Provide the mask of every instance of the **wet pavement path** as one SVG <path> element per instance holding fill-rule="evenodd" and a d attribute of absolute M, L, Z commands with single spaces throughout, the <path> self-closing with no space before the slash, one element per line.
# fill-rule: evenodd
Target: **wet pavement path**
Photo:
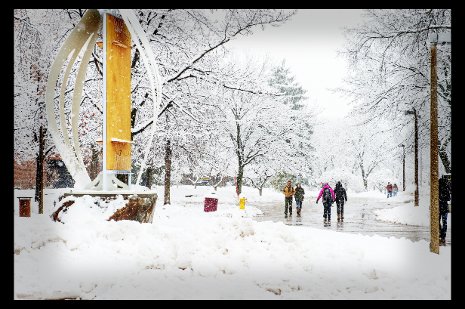
<path fill-rule="evenodd" d="M 398 206 L 400 202 L 392 203 L 388 201 L 376 201 L 364 198 L 352 198 L 344 207 L 344 222 L 337 222 L 337 218 L 336 203 L 331 209 L 331 225 L 325 225 L 323 221 L 323 207 L 321 201 L 316 205 L 314 199 L 310 197 L 312 204 L 308 200 L 304 200 L 300 219 L 296 214 L 295 205 L 295 201 L 293 201 L 293 214 L 287 218 L 284 217 L 284 202 L 271 202 L 253 203 L 253 206 L 259 208 L 264 214 L 254 218 L 258 221 L 267 221 L 282 222 L 288 225 L 305 226 L 348 233 L 357 233 L 365 235 L 377 235 L 385 237 L 393 237 L 400 238 L 404 237 L 413 241 L 425 240 L 430 242 L 430 230 L 428 226 L 420 226 L 408 225 L 377 220 L 373 211 L 377 209 L 384 209 Z M 451 229 L 448 228 L 446 242 L 449 246 L 451 242 Z"/>

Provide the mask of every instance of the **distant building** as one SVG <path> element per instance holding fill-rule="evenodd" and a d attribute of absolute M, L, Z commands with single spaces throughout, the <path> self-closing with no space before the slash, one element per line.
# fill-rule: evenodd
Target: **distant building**
<path fill-rule="evenodd" d="M 72 187 L 74 186 L 74 182 L 59 154 L 52 154 L 45 159 L 44 169 L 45 187 L 48 188 L 59 188 Z M 14 160 L 14 188 L 21 189 L 31 189 L 35 188 L 36 182 L 36 174 L 37 164 L 36 160 L 20 161 Z"/>
<path fill-rule="evenodd" d="M 14 188 L 21 189 L 31 189 L 35 187 L 36 171 L 36 160 L 22 161 L 22 162 L 15 160 L 14 163 Z"/>

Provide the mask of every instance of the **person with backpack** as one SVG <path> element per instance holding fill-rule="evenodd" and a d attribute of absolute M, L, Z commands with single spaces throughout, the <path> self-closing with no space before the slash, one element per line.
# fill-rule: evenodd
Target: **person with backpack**
<path fill-rule="evenodd" d="M 387 198 L 392 197 L 392 193 L 393 187 L 391 183 L 389 181 L 387 187 L 386 185 L 387 194 Z"/>
<path fill-rule="evenodd" d="M 447 223 L 448 214 L 449 212 L 448 201 L 450 201 L 450 188 L 449 183 L 444 174 L 439 180 L 439 220 L 440 236 L 440 240 L 439 245 L 444 246 L 446 245 L 446 241 Z M 442 219 L 442 225 L 440 224 Z"/>
<path fill-rule="evenodd" d="M 321 196 L 322 198 L 324 209 L 324 213 L 323 215 L 325 224 L 326 223 L 330 223 L 331 215 L 331 206 L 332 204 L 335 200 L 335 195 L 333 190 L 329 185 L 328 183 L 325 183 L 322 187 L 317 198 L 316 202 L 317 204 Z"/>
<path fill-rule="evenodd" d="M 305 192 L 300 183 L 297 183 L 296 185 L 295 192 L 294 196 L 296 204 L 297 216 L 300 217 L 301 215 L 301 210 Z"/>
<path fill-rule="evenodd" d="M 336 185 L 335 190 L 337 209 L 337 221 L 339 222 L 343 222 L 344 216 L 344 201 L 347 201 L 347 196 L 346 191 L 343 187 L 340 181 L 338 181 Z"/>
<path fill-rule="evenodd" d="M 398 187 L 396 183 L 394 183 L 393 188 L 393 196 L 396 196 L 398 192 Z"/>
<path fill-rule="evenodd" d="M 295 190 L 292 186 L 291 184 L 291 180 L 288 180 L 287 185 L 284 187 L 283 192 L 285 196 L 285 211 L 284 209 L 285 218 L 287 218 L 287 215 L 289 209 L 289 215 L 292 216 L 292 198 L 295 192 Z"/>

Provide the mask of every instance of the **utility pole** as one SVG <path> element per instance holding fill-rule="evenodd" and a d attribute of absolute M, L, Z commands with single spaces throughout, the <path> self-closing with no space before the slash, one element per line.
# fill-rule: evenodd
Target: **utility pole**
<path fill-rule="evenodd" d="M 438 184 L 438 144 L 437 103 L 437 74 L 436 70 L 437 56 L 437 50 L 436 43 L 431 43 L 431 74 L 430 116 L 431 127 L 430 146 L 430 166 L 431 170 L 430 175 L 430 218 L 431 232 L 430 251 L 439 254 L 439 200 L 438 196 L 439 191 Z"/>
<path fill-rule="evenodd" d="M 415 181 L 415 185 L 414 202 L 414 206 L 419 206 L 419 194 L 418 173 L 418 117 L 417 112 L 415 108 L 411 108 L 413 109 L 410 111 L 405 111 L 406 116 L 407 115 L 414 115 L 414 126 L 415 124 L 414 133 L 414 153 L 415 157 L 414 159 Z"/>
<path fill-rule="evenodd" d="M 437 83 L 437 71 L 436 67 L 437 63 L 437 43 L 446 44 L 451 42 L 450 32 L 446 33 L 431 33 L 429 36 L 431 55 L 431 68 L 430 76 L 431 80 L 430 85 L 430 121 L 431 125 L 430 146 L 430 229 L 431 233 L 430 238 L 430 251 L 439 255 L 439 185 L 438 181 L 439 177 L 438 166 L 438 128 Z"/>

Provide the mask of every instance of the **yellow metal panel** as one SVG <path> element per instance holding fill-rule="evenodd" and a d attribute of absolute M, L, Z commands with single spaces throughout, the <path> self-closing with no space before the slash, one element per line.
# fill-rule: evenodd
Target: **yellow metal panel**
<path fill-rule="evenodd" d="M 106 14 L 106 75 L 106 102 L 107 106 L 106 123 L 107 129 L 106 142 L 107 156 L 106 160 L 107 170 L 131 170 L 131 144 L 126 142 L 131 140 L 131 124 L 130 120 L 131 108 L 131 39 L 130 34 L 123 20 L 112 15 Z M 119 141 L 111 141 L 116 139 Z"/>

